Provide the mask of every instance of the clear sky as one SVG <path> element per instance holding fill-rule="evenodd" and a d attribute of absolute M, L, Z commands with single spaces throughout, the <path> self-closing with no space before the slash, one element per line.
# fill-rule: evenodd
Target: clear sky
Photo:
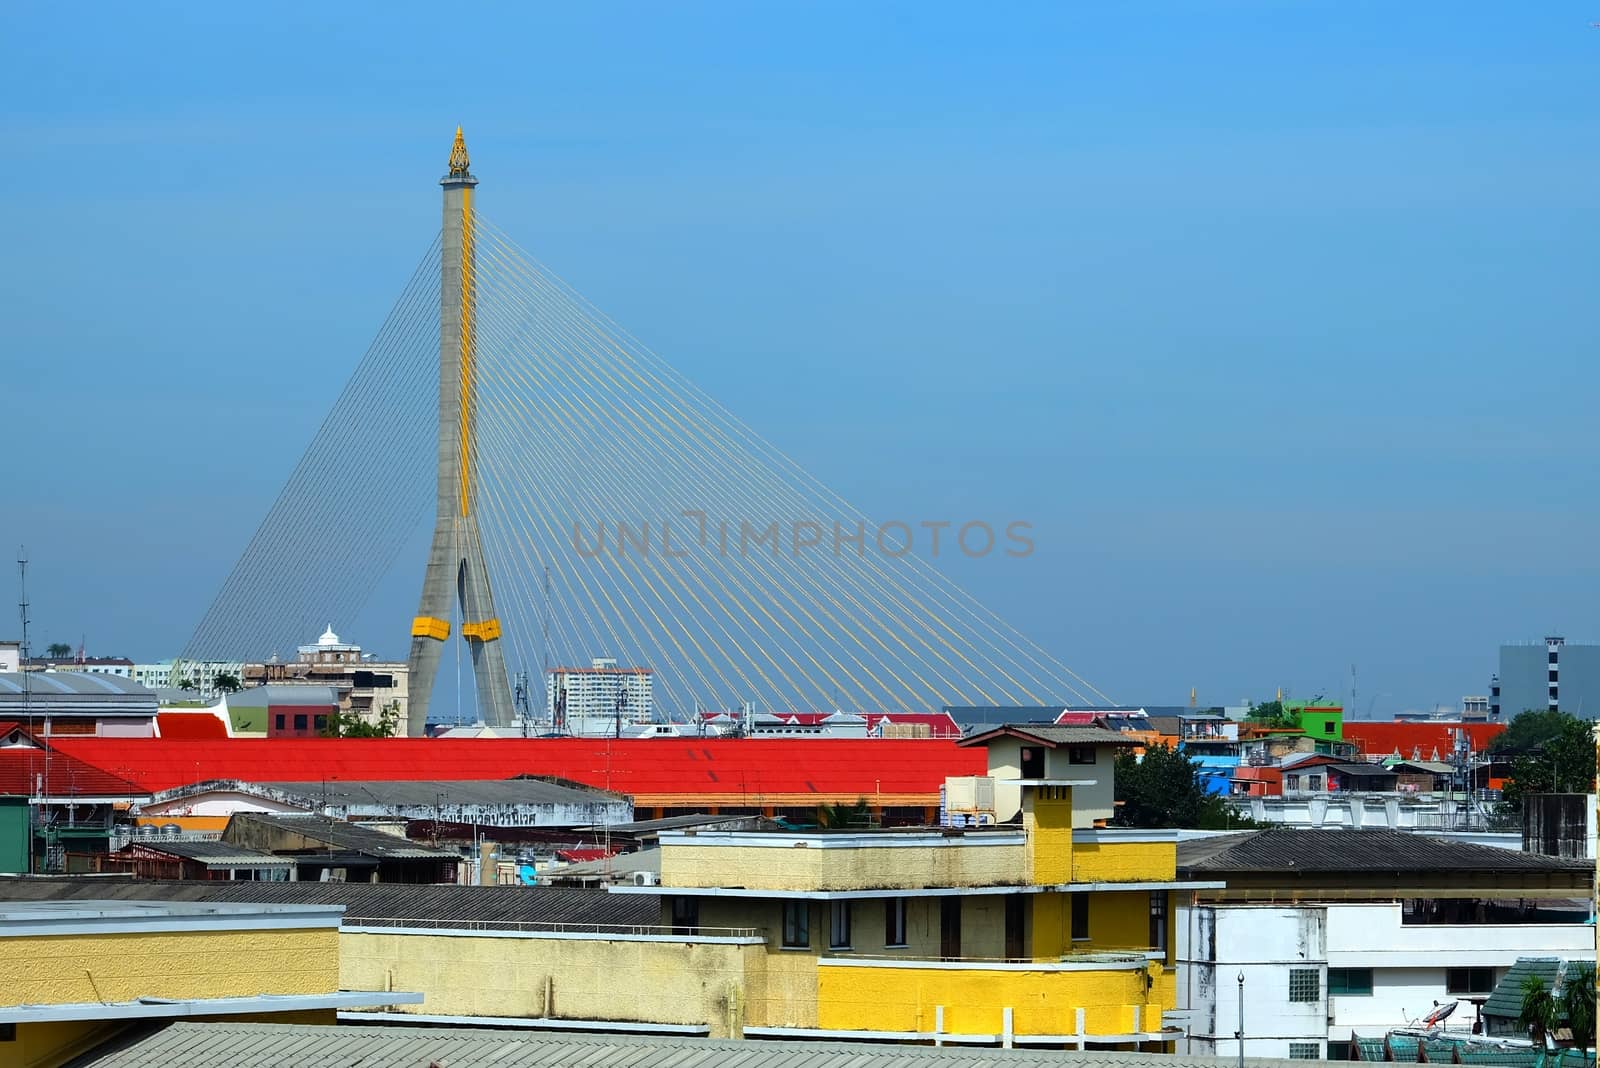
<path fill-rule="evenodd" d="M 1 258 L 0 545 L 28 544 L 35 646 L 87 636 L 90 652 L 151 659 L 177 652 L 438 227 L 437 181 L 455 124 L 466 124 L 484 212 L 594 301 L 846 497 L 877 516 L 1032 521 L 1039 551 L 1027 560 L 982 559 L 953 568 L 962 583 L 1115 698 L 1152 703 L 1326 693 L 1342 696 L 1357 664 L 1361 712 L 1433 707 L 1485 689 L 1503 639 L 1600 640 L 1597 258 L 1600 203 L 1600 8 L 1583 3 L 1317 3 L 464 5 L 8 4 L 0 12 L 0 184 L 9 254 Z M 398 655 L 421 569 L 409 565 L 342 634 Z"/>

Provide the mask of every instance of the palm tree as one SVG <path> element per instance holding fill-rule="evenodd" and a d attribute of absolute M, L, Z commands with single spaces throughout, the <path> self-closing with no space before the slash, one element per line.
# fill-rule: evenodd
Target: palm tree
<path fill-rule="evenodd" d="M 1571 965 L 1565 977 L 1559 1003 L 1572 1034 L 1574 1045 L 1581 1050 L 1591 1048 L 1595 1042 L 1596 1018 L 1596 975 L 1594 967 L 1585 963 Z"/>
<path fill-rule="evenodd" d="M 51 643 L 47 648 L 47 655 L 52 658 L 64 658 L 72 655 L 72 648 L 68 643 Z"/>
<path fill-rule="evenodd" d="M 1554 1032 L 1559 1022 L 1561 1004 L 1546 986 L 1542 978 L 1536 975 L 1527 975 L 1521 983 L 1522 1000 L 1517 1025 L 1528 1030 L 1532 1043 L 1541 1049 L 1547 1046 L 1547 1036 Z"/>

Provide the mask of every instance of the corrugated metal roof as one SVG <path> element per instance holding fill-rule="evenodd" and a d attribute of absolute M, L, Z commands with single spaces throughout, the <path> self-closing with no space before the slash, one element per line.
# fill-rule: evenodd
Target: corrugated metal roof
<path fill-rule="evenodd" d="M 25 681 L 30 696 L 43 698 L 52 695 L 76 694 L 95 697 L 107 695 L 147 697 L 153 701 L 155 693 L 131 679 L 112 675 L 81 672 L 31 671 L 26 673 L 14 672 L 0 673 L 0 694 L 22 695 Z"/>
<path fill-rule="evenodd" d="M 212 779 L 253 781 L 502 780 L 521 774 L 554 776 L 636 797 L 695 801 L 713 798 L 720 804 L 760 805 L 775 795 L 801 795 L 815 802 L 888 796 L 917 798 L 903 803 L 935 804 L 946 776 L 985 775 L 988 763 L 982 749 L 962 749 L 952 740 L 784 738 L 780 739 L 420 739 L 233 739 L 227 740 L 62 738 L 57 747 L 99 767 L 116 768 L 151 791 Z"/>
<path fill-rule="evenodd" d="M 556 804 L 585 805 L 617 800 L 620 796 L 578 784 L 565 785 L 535 778 L 518 778 L 509 780 L 481 780 L 447 781 L 441 780 L 288 782 L 274 782 L 254 784 L 283 794 L 294 795 L 314 804 L 339 808 L 400 808 L 443 805 L 480 806 Z"/>
<path fill-rule="evenodd" d="M 544 924 L 653 925 L 660 922 L 660 902 L 653 896 L 610 894 L 600 890 L 502 886 L 475 887 L 446 884 L 196 881 L 161 881 L 98 877 L 32 877 L 0 879 L 0 900 L 98 900 L 252 902 L 276 904 L 344 904 L 346 922 L 363 918 L 395 920 L 507 922 L 534 925 Z"/>
<path fill-rule="evenodd" d="M 1418 833 L 1381 829 L 1328 829 L 1274 828 L 1179 841 L 1178 864 L 1179 872 L 1214 874 L 1230 872 L 1471 871 L 1592 871 L 1591 863 L 1437 838 Z"/>
<path fill-rule="evenodd" d="M 142 848 L 173 856 L 221 866 L 237 866 L 258 865 L 264 867 L 290 866 L 294 863 L 291 859 L 215 840 L 181 839 L 136 839 L 129 844 L 129 848 Z"/>
<path fill-rule="evenodd" d="M 491 1029 L 178 1022 L 153 1035 L 81 1062 L 82 1068 L 282 1068 L 285 1064 L 315 1068 L 422 1068 L 433 1062 L 451 1068 L 820 1068 L 984 1068 L 995 1064 L 1023 1068 L 1230 1068 L 1240 1063 L 1236 1057 L 1096 1051 L 1076 1052 L 960 1048 L 830 1041 L 804 1042 L 571 1033 L 526 1033 Z M 1298 1068 L 1307 1062 L 1245 1057 L 1247 1068 Z"/>
<path fill-rule="evenodd" d="M 230 825 L 253 823 L 300 835 L 312 841 L 323 843 L 334 849 L 384 859 L 459 859 L 458 854 L 437 849 L 418 842 L 356 823 L 319 816 L 254 812 L 237 812 L 230 820 Z"/>

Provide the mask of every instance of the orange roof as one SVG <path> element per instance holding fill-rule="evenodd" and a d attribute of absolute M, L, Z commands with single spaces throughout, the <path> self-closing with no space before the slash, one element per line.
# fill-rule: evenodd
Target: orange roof
<path fill-rule="evenodd" d="M 157 714 L 157 731 L 162 739 L 190 738 L 225 739 L 229 737 L 226 726 L 219 717 L 209 712 L 184 712 L 164 711 Z"/>
<path fill-rule="evenodd" d="M 1410 758 L 1417 751 L 1422 759 L 1431 759 L 1434 749 L 1444 758 L 1452 751 L 1456 732 L 1465 731 L 1470 735 L 1473 750 L 1481 751 L 1506 728 L 1503 723 L 1391 722 L 1367 722 L 1346 720 L 1343 725 L 1344 740 L 1355 744 L 1363 755 L 1380 758 L 1398 752 L 1404 758 Z"/>

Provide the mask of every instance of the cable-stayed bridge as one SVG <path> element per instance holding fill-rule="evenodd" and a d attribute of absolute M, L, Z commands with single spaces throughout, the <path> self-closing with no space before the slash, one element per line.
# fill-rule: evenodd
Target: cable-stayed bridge
<path fill-rule="evenodd" d="M 443 188 L 444 222 L 338 399 L 190 639 L 186 659 L 235 659 L 288 653 L 302 639 L 306 620 L 353 617 L 430 513 L 435 524 L 417 616 L 410 620 L 411 733 L 420 733 L 442 656 L 452 641 L 462 643 L 474 671 L 480 714 L 490 724 L 508 724 L 516 713 L 507 674 L 538 679 L 533 704 L 544 705 L 543 669 L 603 654 L 654 670 L 656 708 L 682 719 L 701 709 L 736 709 L 749 700 L 768 710 L 851 709 L 923 712 L 947 704 L 1105 703 L 1106 696 L 961 589 L 915 552 L 901 552 L 911 529 L 876 525 L 571 289 L 477 211 L 466 147 L 458 130 Z"/>

